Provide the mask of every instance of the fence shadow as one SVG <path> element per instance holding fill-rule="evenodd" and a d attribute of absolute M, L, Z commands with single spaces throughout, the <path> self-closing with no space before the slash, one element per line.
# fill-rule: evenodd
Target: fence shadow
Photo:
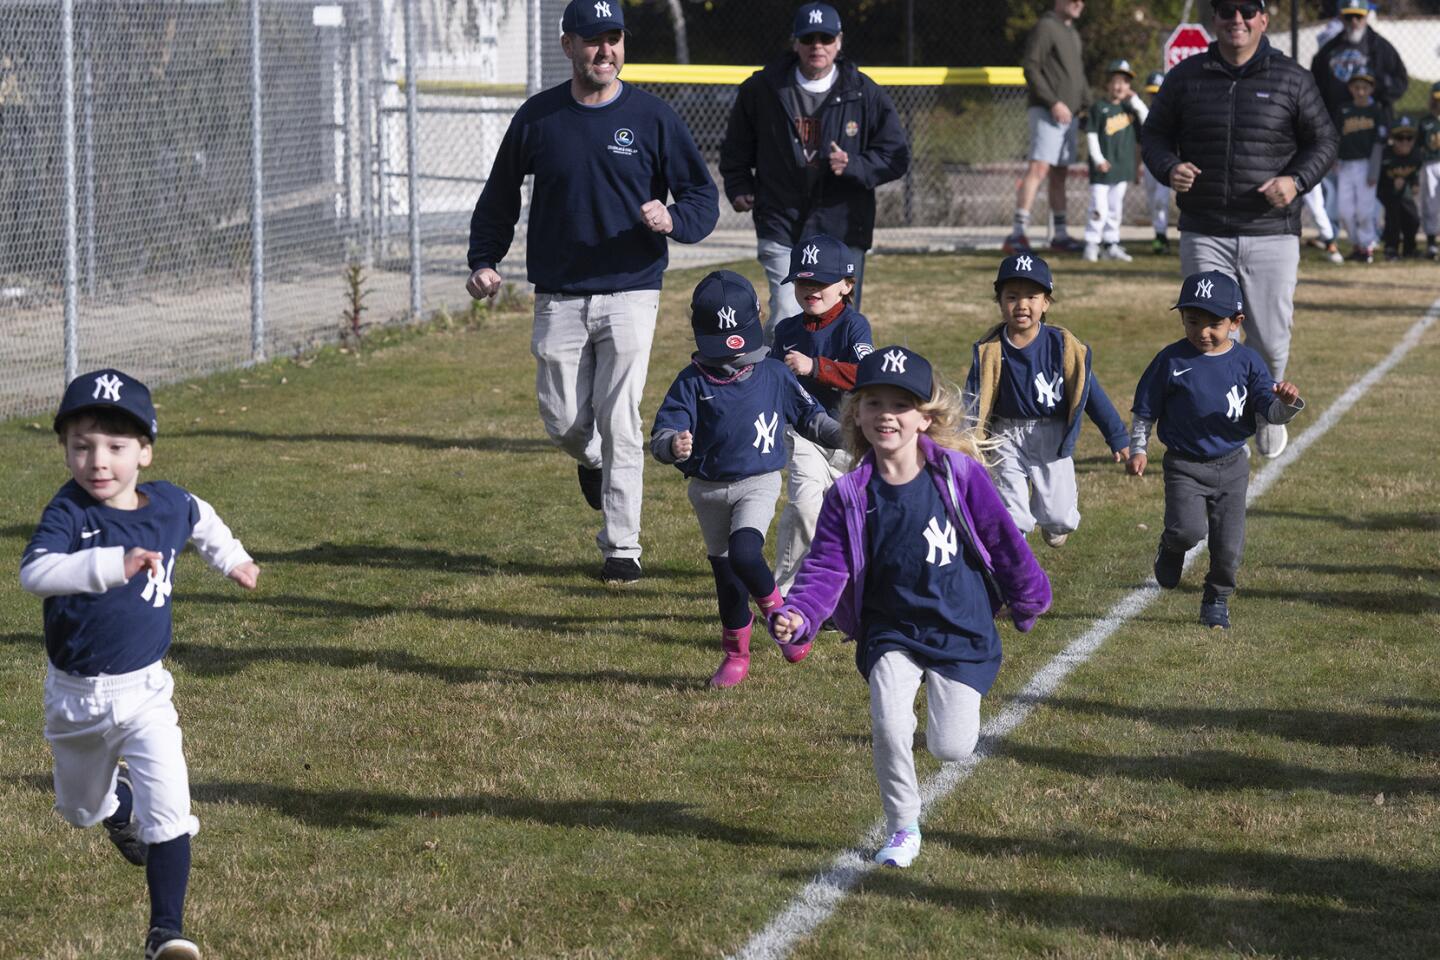
<path fill-rule="evenodd" d="M 456 449 L 487 452 L 520 453 L 535 453 L 559 449 L 550 441 L 542 438 L 462 437 L 436 437 L 419 435 L 352 433 L 287 433 L 213 428 L 183 429 L 176 430 L 170 435 L 174 438 L 208 438 L 242 440 L 249 442 L 310 443 L 347 443 L 409 446 L 421 450 L 445 450 Z"/>

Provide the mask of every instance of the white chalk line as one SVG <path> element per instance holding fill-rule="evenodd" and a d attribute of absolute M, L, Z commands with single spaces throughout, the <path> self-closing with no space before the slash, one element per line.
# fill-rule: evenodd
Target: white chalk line
<path fill-rule="evenodd" d="M 1161 592 L 1153 580 L 1119 600 L 1107 613 L 1045 665 L 996 715 L 983 725 L 975 752 L 964 760 L 948 763 L 920 785 L 922 823 L 930 809 L 947 797 L 1038 706 L 1048 698 L 1075 668 L 1086 662 L 1115 631 L 1142 612 Z M 868 872 L 876 867 L 866 850 L 878 847 L 886 838 L 884 818 L 877 820 L 856 846 L 840 852 L 824 872 L 809 882 L 771 921 L 732 956 L 736 960 L 783 960 L 795 945 L 824 923 Z M 1258 471 L 1248 487 L 1247 506 L 1264 494 L 1283 472 L 1340 421 L 1354 405 L 1416 346 L 1427 331 L 1440 319 L 1440 298 L 1406 333 L 1387 356 L 1341 394 L 1304 433 L 1295 437 L 1281 454 Z M 1186 554 L 1186 569 L 1206 550 L 1204 540 Z"/>

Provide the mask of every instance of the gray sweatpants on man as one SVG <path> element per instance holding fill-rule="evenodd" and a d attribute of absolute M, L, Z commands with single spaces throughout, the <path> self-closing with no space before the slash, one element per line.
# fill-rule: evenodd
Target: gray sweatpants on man
<path fill-rule="evenodd" d="M 1209 270 L 1223 271 L 1237 280 L 1242 290 L 1245 319 L 1242 328 L 1246 344 L 1262 356 L 1275 380 L 1283 380 L 1288 362 L 1300 250 L 1299 238 L 1289 234 L 1266 236 L 1219 237 L 1191 232 L 1181 232 L 1180 255 L 1182 277 Z"/>
<path fill-rule="evenodd" d="M 1245 539 L 1246 499 L 1249 474 L 1249 461 L 1242 446 L 1217 459 L 1205 461 L 1192 460 L 1167 451 L 1163 458 L 1165 510 L 1161 546 L 1168 551 L 1185 552 L 1207 537 L 1210 567 L 1205 579 L 1203 600 L 1207 602 L 1219 598 L 1227 598 L 1234 592 Z"/>
<path fill-rule="evenodd" d="M 639 406 L 645 384 L 659 301 L 659 290 L 637 290 L 610 294 L 574 295 L 537 293 L 531 348 L 537 362 L 536 386 L 541 418 L 549 437 L 584 467 L 603 468 L 602 501 L 603 525 L 596 540 L 604 557 L 639 558 L 641 549 L 639 541 L 645 444 Z"/>

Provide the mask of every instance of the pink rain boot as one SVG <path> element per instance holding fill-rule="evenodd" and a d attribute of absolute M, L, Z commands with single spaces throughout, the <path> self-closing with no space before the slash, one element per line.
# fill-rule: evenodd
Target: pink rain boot
<path fill-rule="evenodd" d="M 737 685 L 747 677 L 750 658 L 749 649 L 751 631 L 754 621 L 752 616 L 751 623 L 737 630 L 722 629 L 722 648 L 724 652 L 724 659 L 710 682 L 714 688 L 729 688 Z"/>
<path fill-rule="evenodd" d="M 762 617 L 768 618 L 769 614 L 783 605 L 783 600 L 778 585 L 769 596 L 763 597 L 755 597 L 755 602 L 761 613 Z"/>
<path fill-rule="evenodd" d="M 783 643 L 776 641 L 782 654 L 788 662 L 795 663 L 806 658 L 812 647 L 812 642 L 796 643 Z M 768 621 L 769 615 L 780 608 L 784 604 L 778 587 L 768 596 L 764 598 L 754 598 L 763 615 Z"/>

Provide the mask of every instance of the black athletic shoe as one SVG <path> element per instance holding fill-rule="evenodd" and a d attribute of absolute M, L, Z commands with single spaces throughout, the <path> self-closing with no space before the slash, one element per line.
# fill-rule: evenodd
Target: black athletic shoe
<path fill-rule="evenodd" d="M 1185 556 L 1183 552 L 1167 550 L 1162 544 L 1158 549 L 1154 565 L 1154 575 L 1158 585 L 1165 589 L 1174 589 L 1180 581 Z"/>
<path fill-rule="evenodd" d="M 1214 629 L 1228 630 L 1230 626 L 1227 599 L 1223 597 L 1219 597 L 1212 600 L 1203 601 L 1200 608 L 1200 622 L 1207 627 Z"/>
<path fill-rule="evenodd" d="M 577 464 L 578 479 L 580 488 L 587 503 L 591 508 L 598 511 L 602 509 L 602 493 L 603 469 L 589 468 L 582 464 Z"/>
<path fill-rule="evenodd" d="M 611 557 L 606 559 L 602 567 L 600 577 L 602 581 L 611 586 L 627 586 L 637 583 L 641 578 L 641 569 L 637 560 L 631 558 Z"/>
<path fill-rule="evenodd" d="M 145 946 L 145 960 L 199 960 L 200 952 L 197 945 L 176 931 L 169 929 L 156 927 L 150 929 Z"/>
<path fill-rule="evenodd" d="M 134 817 L 133 808 L 130 818 L 123 824 L 117 824 L 109 820 L 102 821 L 110 840 L 125 859 L 133 865 L 145 866 L 148 854 L 148 845 L 139 839 L 139 827 Z M 118 771 L 117 782 L 125 784 L 131 790 L 133 798 L 133 787 L 129 776 L 128 767 L 122 764 Z"/>

